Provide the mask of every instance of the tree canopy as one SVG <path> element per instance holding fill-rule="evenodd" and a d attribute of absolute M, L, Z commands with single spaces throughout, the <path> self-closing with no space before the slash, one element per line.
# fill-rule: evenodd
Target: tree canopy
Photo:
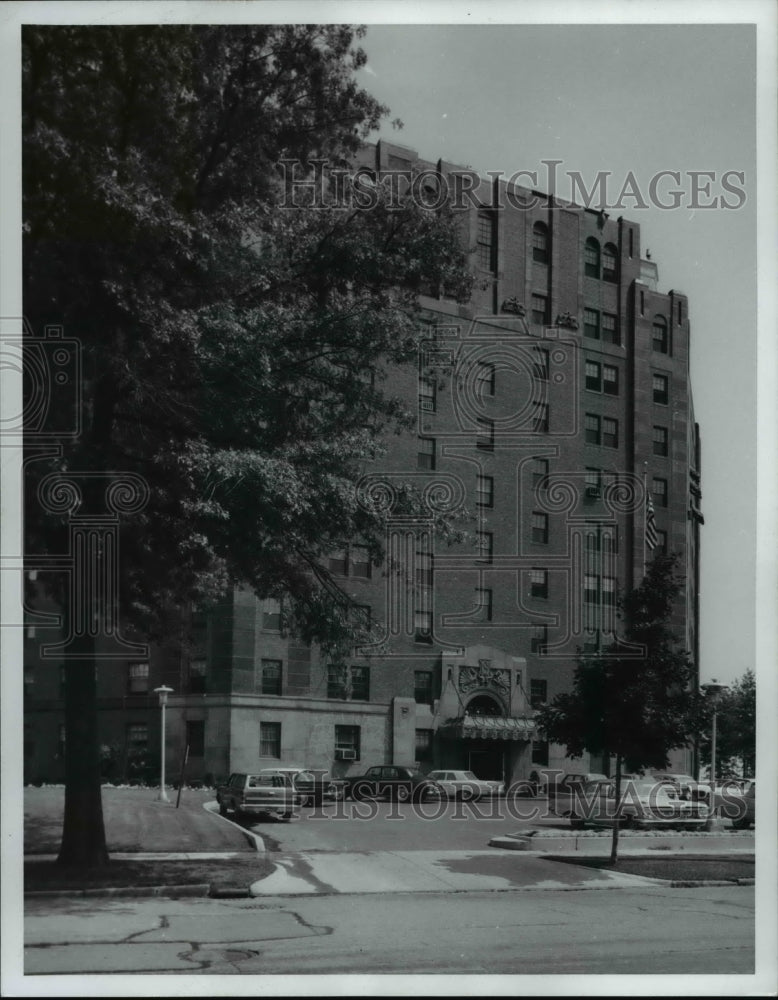
<path fill-rule="evenodd" d="M 237 581 L 265 596 L 285 595 L 290 623 L 304 638 L 329 644 L 347 641 L 353 627 L 322 557 L 356 535 L 380 558 L 381 517 L 357 504 L 353 486 L 387 432 L 410 425 L 412 417 L 385 381 L 390 365 L 415 362 L 420 335 L 415 294 L 422 284 L 444 282 L 467 293 L 466 261 L 451 214 L 425 211 L 407 197 L 390 206 L 380 189 L 369 210 L 332 203 L 326 210 L 284 206 L 279 161 L 295 161 L 301 177 L 315 160 L 343 169 L 387 111 L 353 80 L 366 55 L 355 44 L 363 31 L 343 26 L 26 27 L 24 33 L 24 195 L 25 313 L 35 333 L 54 322 L 80 341 L 83 355 L 82 433 L 56 460 L 30 464 L 33 480 L 54 468 L 135 471 L 150 485 L 147 508 L 122 522 L 122 608 L 143 633 L 153 635 L 166 606 L 212 598 Z M 32 504 L 27 514 L 32 547 L 56 548 L 58 523 Z"/>
<path fill-rule="evenodd" d="M 756 678 L 753 670 L 746 670 L 743 675 L 715 696 L 717 722 L 716 775 L 754 777 L 756 768 Z M 699 741 L 700 757 L 702 762 L 709 765 L 711 760 L 712 715 L 713 704 L 708 697 L 703 704 L 705 712 L 705 724 Z"/>

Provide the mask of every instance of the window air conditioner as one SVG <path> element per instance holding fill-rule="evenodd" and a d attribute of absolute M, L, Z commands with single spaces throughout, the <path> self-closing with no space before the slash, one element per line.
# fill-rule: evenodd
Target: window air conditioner
<path fill-rule="evenodd" d="M 356 760 L 356 751 L 348 749 L 336 749 L 335 754 L 335 758 L 341 760 Z"/>

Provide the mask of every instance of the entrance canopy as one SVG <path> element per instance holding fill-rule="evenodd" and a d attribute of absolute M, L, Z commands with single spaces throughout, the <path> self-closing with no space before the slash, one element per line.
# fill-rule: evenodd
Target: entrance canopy
<path fill-rule="evenodd" d="M 488 739 L 526 741 L 530 740 L 535 734 L 535 722 L 533 718 L 523 717 L 509 717 L 480 715 L 476 716 L 465 715 L 465 716 L 451 721 L 440 727 L 438 731 L 439 736 L 455 739 Z"/>

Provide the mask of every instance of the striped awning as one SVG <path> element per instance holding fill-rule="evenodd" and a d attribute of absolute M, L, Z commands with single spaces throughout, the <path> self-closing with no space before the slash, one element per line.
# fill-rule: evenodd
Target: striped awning
<path fill-rule="evenodd" d="M 535 722 L 533 718 L 523 717 L 477 716 L 466 716 L 453 720 L 439 729 L 439 734 L 445 737 L 459 739 L 486 739 L 528 741 L 535 735 Z"/>

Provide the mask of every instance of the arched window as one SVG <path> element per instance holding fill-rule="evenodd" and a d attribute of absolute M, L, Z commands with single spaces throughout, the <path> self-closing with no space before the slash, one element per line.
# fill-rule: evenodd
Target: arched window
<path fill-rule="evenodd" d="M 540 263 L 548 263 L 549 256 L 548 247 L 548 230 L 546 225 L 541 222 L 536 222 L 533 227 L 533 260 Z"/>
<path fill-rule="evenodd" d="M 618 250 L 613 244 L 609 243 L 603 247 L 602 258 L 602 280 L 610 282 L 618 282 Z"/>
<path fill-rule="evenodd" d="M 668 354 L 669 350 L 668 329 L 666 319 L 660 315 L 656 315 L 653 320 L 652 335 L 652 346 L 654 351 L 663 354 Z"/>
<path fill-rule="evenodd" d="M 586 240 L 584 253 L 585 271 L 585 275 L 591 277 L 600 278 L 600 247 L 598 241 L 591 237 Z"/>

